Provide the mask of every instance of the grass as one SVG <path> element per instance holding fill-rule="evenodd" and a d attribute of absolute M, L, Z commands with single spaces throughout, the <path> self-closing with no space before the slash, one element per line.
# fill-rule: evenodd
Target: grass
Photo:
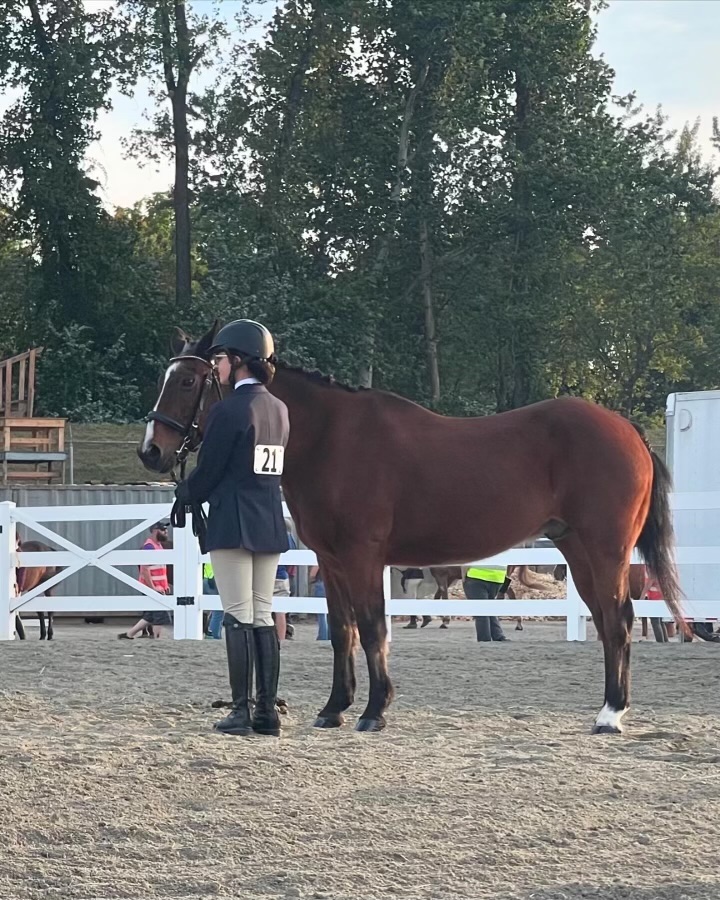
<path fill-rule="evenodd" d="M 169 476 L 154 475 L 143 468 L 136 454 L 136 447 L 143 434 L 145 426 L 141 423 L 127 425 L 103 424 L 73 424 L 66 432 L 66 442 L 69 449 L 71 436 L 74 447 L 74 480 L 76 484 L 128 484 L 154 482 L 169 482 Z M 665 452 L 665 430 L 661 427 L 648 430 L 647 434 L 652 447 L 663 457 Z M 190 458 L 188 472 L 192 467 L 194 459 Z"/>
<path fill-rule="evenodd" d="M 150 473 L 142 465 L 137 457 L 136 448 L 144 432 L 144 423 L 127 425 L 105 424 L 73 424 L 66 427 L 66 446 L 68 453 L 72 441 L 74 457 L 74 483 L 79 484 L 132 484 L 152 482 L 169 482 L 169 477 Z M 66 477 L 70 480 L 69 464 Z"/>

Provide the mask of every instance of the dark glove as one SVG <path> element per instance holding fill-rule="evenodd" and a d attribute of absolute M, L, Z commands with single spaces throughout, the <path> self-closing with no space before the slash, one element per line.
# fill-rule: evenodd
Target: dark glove
<path fill-rule="evenodd" d="M 186 527 L 186 508 L 185 504 L 176 499 L 171 510 L 170 519 L 173 529 L 179 528 L 182 529 Z"/>
<path fill-rule="evenodd" d="M 179 503 L 185 505 L 189 505 L 191 502 L 191 497 L 187 479 L 177 484 L 175 491 L 175 496 Z"/>

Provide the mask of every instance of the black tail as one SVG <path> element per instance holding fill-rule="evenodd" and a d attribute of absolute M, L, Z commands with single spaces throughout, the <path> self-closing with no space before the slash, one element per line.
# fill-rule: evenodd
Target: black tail
<path fill-rule="evenodd" d="M 677 624 L 685 633 L 689 633 L 689 628 L 682 615 L 682 604 L 683 596 L 674 559 L 675 539 L 669 497 L 672 487 L 672 477 L 665 463 L 648 447 L 653 462 L 653 479 L 649 513 L 638 541 L 637 546 L 647 565 L 658 581 L 663 597 Z"/>

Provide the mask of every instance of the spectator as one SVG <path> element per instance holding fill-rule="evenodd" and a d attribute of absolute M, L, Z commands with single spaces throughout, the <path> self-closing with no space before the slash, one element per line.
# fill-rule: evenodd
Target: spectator
<path fill-rule="evenodd" d="M 312 597 L 326 597 L 326 591 L 323 579 L 318 566 L 312 566 L 309 570 L 309 576 Z M 318 629 L 316 640 L 323 641 L 330 640 L 330 632 L 327 613 L 317 613 Z"/>
<path fill-rule="evenodd" d="M 160 638 L 163 626 L 173 624 L 170 612 L 166 610 L 151 610 L 143 613 L 141 619 L 127 631 L 118 635 L 119 639 L 133 639 L 147 628 L 152 630 L 150 636 L 156 638 Z M 140 583 L 151 588 L 159 593 L 166 595 L 170 594 L 170 588 L 166 566 L 161 564 L 140 565 L 139 579 Z M 143 545 L 142 549 L 155 551 L 164 549 L 163 545 L 168 539 L 169 522 L 158 522 L 150 528 L 150 536 Z"/>
<path fill-rule="evenodd" d="M 676 635 L 674 623 L 665 623 L 661 617 L 651 617 L 651 625 L 657 642 L 666 642 L 671 639 L 674 639 Z M 642 596 L 648 600 L 659 601 L 663 600 L 662 593 L 658 581 L 649 568 L 645 566 L 644 571 L 645 579 Z"/>
<path fill-rule="evenodd" d="M 424 580 L 424 573 L 422 569 L 418 568 L 406 568 L 404 569 L 399 569 L 401 576 L 401 587 L 405 595 L 417 600 L 419 589 Z M 403 629 L 417 629 L 418 616 L 411 615 L 408 622 Z M 421 629 L 430 624 L 432 617 L 427 615 L 423 615 Z"/>
<path fill-rule="evenodd" d="M 224 613 L 222 609 L 218 610 L 212 610 L 209 619 L 207 636 L 217 640 L 222 640 L 222 622 Z M 218 595 L 218 591 L 214 576 L 213 568 L 211 563 L 203 563 L 203 593 L 210 595 Z"/>
<path fill-rule="evenodd" d="M 468 599 L 487 600 L 495 599 L 503 586 L 507 576 L 507 566 L 486 566 L 484 567 L 470 567 L 467 571 L 463 583 L 465 594 Z M 497 616 L 475 616 L 476 637 L 478 642 L 503 641 L 508 640 L 504 634 Z"/>
<path fill-rule="evenodd" d="M 281 562 L 276 571 L 273 596 L 284 597 L 290 597 L 290 582 L 288 568 Z M 287 616 L 285 612 L 273 612 L 273 617 L 279 640 L 281 642 L 285 640 L 287 635 Z M 288 534 L 289 549 L 297 549 L 297 545 L 291 532 L 288 529 L 287 536 Z"/>

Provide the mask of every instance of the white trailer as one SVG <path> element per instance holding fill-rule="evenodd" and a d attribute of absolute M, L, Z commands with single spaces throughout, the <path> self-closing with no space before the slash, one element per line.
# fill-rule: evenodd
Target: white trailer
<path fill-rule="evenodd" d="M 672 393 L 667 398 L 666 419 L 667 444 L 666 459 L 673 476 L 673 490 L 678 493 L 691 492 L 720 492 L 720 390 Z M 675 509 L 674 522 L 678 547 L 720 547 L 720 509 Z M 720 564 L 680 564 L 679 569 L 682 587 L 689 601 L 720 601 Z"/>

